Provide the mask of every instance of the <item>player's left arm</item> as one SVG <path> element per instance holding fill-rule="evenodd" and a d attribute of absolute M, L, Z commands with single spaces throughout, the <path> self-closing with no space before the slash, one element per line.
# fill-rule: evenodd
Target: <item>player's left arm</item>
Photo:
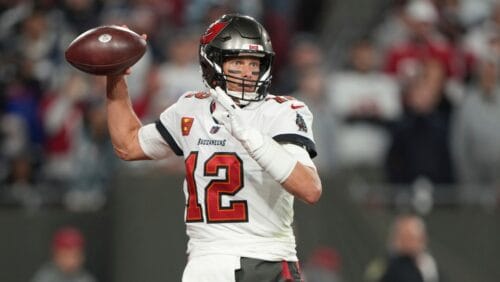
<path fill-rule="evenodd" d="M 316 203 L 319 199 L 322 193 L 322 186 L 320 178 L 317 172 L 315 167 L 309 166 L 299 161 L 297 161 L 290 174 L 281 184 L 283 188 L 296 197 L 310 204 Z M 293 146 L 298 148 L 298 150 L 302 150 L 306 154 L 305 150 L 295 145 L 287 144 L 281 147 L 288 146 Z M 290 152 L 289 150 L 286 151 Z"/>

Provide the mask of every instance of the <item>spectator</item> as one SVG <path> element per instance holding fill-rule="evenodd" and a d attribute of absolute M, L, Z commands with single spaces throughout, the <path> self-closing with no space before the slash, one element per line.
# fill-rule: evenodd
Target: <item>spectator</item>
<path fill-rule="evenodd" d="M 152 105 L 152 111 L 151 115 L 155 117 L 167 107 L 174 103 L 182 94 L 191 89 L 203 89 L 203 82 L 199 76 L 199 68 L 197 55 L 198 41 L 198 33 L 193 30 L 184 29 L 186 30 L 178 30 L 165 49 L 167 60 L 159 66 L 159 74 L 160 88 L 157 95 L 153 98 Z"/>
<path fill-rule="evenodd" d="M 339 282 L 343 281 L 341 275 L 341 271 L 342 263 L 341 258 L 339 254 L 334 248 L 326 247 L 319 247 L 314 250 L 312 254 L 306 262 L 304 268 L 304 275 L 308 282 Z"/>
<path fill-rule="evenodd" d="M 438 30 L 453 44 L 459 44 L 462 37 L 465 32 L 465 26 L 460 19 L 460 1 L 456 0 L 448 0 L 444 1 L 435 1 L 435 5 L 437 9 L 439 15 L 439 19 L 437 25 Z"/>
<path fill-rule="evenodd" d="M 0 116 L 0 134 L 1 138 L 0 149 L 0 156 L 1 156 L 7 159 L 20 154 L 30 148 L 30 141 L 28 137 L 29 133 L 25 122 L 22 117 L 17 114 L 5 114 Z"/>
<path fill-rule="evenodd" d="M 9 46 L 13 52 L 18 52 L 25 61 L 24 65 L 26 76 L 30 77 L 38 82 L 43 84 L 47 83 L 52 79 L 51 75 L 56 69 L 54 57 L 60 51 L 58 38 L 50 18 L 46 12 L 34 10 L 23 22 L 21 27 L 20 34 L 14 38 L 13 42 Z"/>
<path fill-rule="evenodd" d="M 77 228 L 71 227 L 62 227 L 55 232 L 52 241 L 52 257 L 50 261 L 44 264 L 37 270 L 32 279 L 31 282 L 94 282 L 97 280 L 84 268 L 85 254 L 85 243 L 83 235 Z"/>
<path fill-rule="evenodd" d="M 106 201 L 106 186 L 115 164 L 112 147 L 107 136 L 107 125 L 104 116 L 103 98 L 101 94 L 105 92 L 105 85 L 102 77 L 87 77 L 71 73 L 62 80 L 63 84 L 52 92 L 47 92 L 42 105 L 43 121 L 46 135 L 44 164 L 42 173 L 45 182 L 49 183 L 52 191 L 59 195 L 57 202 L 62 200 L 66 207 L 72 210 L 95 210 L 103 206 Z M 93 84 L 86 84 L 87 79 L 92 80 Z"/>
<path fill-rule="evenodd" d="M 495 205 L 500 186 L 500 131 L 500 93 L 499 68 L 498 61 L 484 60 L 479 66 L 477 83 L 471 87 L 463 104 L 454 118 L 453 136 L 452 140 L 453 146 L 454 159 L 457 166 L 458 178 L 463 189 L 464 200 L 473 202 L 480 201 L 487 206 Z"/>
<path fill-rule="evenodd" d="M 394 221 L 389 236 L 389 255 L 387 259 L 374 259 L 368 266 L 365 276 L 365 281 L 396 282 L 437 282 L 441 280 L 436 261 L 427 249 L 427 235 L 425 223 L 420 217 L 413 215 L 398 215 Z"/>
<path fill-rule="evenodd" d="M 387 268 L 381 280 L 383 282 L 388 282 L 392 281 L 396 282 L 409 282 L 413 281 L 434 282 L 439 281 L 439 277 L 437 265 L 435 260 L 427 251 L 427 237 L 425 224 L 419 217 L 408 215 L 404 215 L 396 218 L 391 233 L 391 257 L 389 260 Z"/>
<path fill-rule="evenodd" d="M 491 1 L 458 1 L 460 6 L 459 9 L 459 14 L 460 20 L 467 30 L 475 27 L 479 25 L 489 16 L 491 9 Z"/>
<path fill-rule="evenodd" d="M 49 91 L 44 94 L 44 99 L 41 104 L 42 120 L 46 137 L 44 146 L 45 160 L 43 171 L 44 178 L 55 185 L 66 186 L 74 176 L 76 163 L 74 162 L 75 151 L 78 147 L 79 134 L 82 127 L 82 121 L 83 115 L 81 105 L 85 98 L 89 92 L 89 88 L 86 84 L 85 77 L 75 73 L 70 73 L 62 82 L 61 86 L 57 87 L 52 91 Z"/>
<path fill-rule="evenodd" d="M 318 39 L 310 34 L 301 34 L 294 37 L 290 50 L 287 54 L 288 58 L 287 64 L 278 75 L 277 80 L 277 91 L 281 93 L 292 93 L 298 89 L 298 82 L 303 72 L 306 72 L 311 69 L 319 69 L 323 68 L 324 58 L 324 54 L 318 43 Z"/>
<path fill-rule="evenodd" d="M 3 94 L 5 98 L 4 114 L 10 116 L 9 122 L 13 122 L 13 119 L 17 119 L 19 124 L 24 124 L 19 130 L 25 129 L 25 132 L 20 134 L 25 135 L 28 141 L 28 148 L 40 146 L 44 138 L 38 110 L 39 104 L 42 94 L 42 89 L 40 83 L 32 77 L 31 78 L 28 70 L 17 70 L 19 71 L 12 80 L 9 81 L 5 87 Z M 27 65 L 30 65 L 27 60 Z"/>
<path fill-rule="evenodd" d="M 389 47 L 384 67 L 386 72 L 398 78 L 402 84 L 414 76 L 418 74 L 419 70 L 426 61 L 433 60 L 442 65 L 445 73 L 446 82 L 450 79 L 453 83 L 454 88 L 460 89 L 455 81 L 461 82 L 467 74 L 468 58 L 461 50 L 449 42 L 437 29 L 437 24 L 439 16 L 435 7 L 430 0 L 412 0 L 405 6 L 405 12 L 408 18 L 409 35 L 407 39 Z M 456 93 L 447 93 L 453 95 Z"/>
<path fill-rule="evenodd" d="M 21 153 L 11 158 L 9 166 L 10 170 L 5 180 L 2 185 L 1 194 L 1 200 L 2 204 L 7 205 L 20 206 L 29 210 L 36 210 L 42 206 L 42 198 L 39 192 L 37 180 L 35 173 L 35 166 L 34 162 L 27 153 L 21 154 Z"/>
<path fill-rule="evenodd" d="M 374 44 L 381 53 L 386 53 L 389 48 L 407 40 L 410 37 L 409 24 L 410 19 L 404 8 L 409 0 L 393 0 L 388 12 L 382 19 L 373 32 Z"/>
<path fill-rule="evenodd" d="M 117 164 L 113 149 L 109 139 L 104 101 L 103 97 L 95 97 L 85 102 L 83 114 L 83 126 L 79 135 L 78 146 L 74 153 L 75 169 L 74 176 L 71 180 L 68 193 L 64 197 L 64 204 L 69 210 L 76 211 L 93 211 L 102 208 L 106 203 L 108 182 Z M 95 80 L 104 80 L 101 76 Z"/>
<path fill-rule="evenodd" d="M 498 58 L 500 54 L 500 1 L 492 1 L 490 9 L 490 14 L 486 20 L 480 25 L 471 29 L 466 35 L 463 43 L 466 49 L 467 50 L 474 54 L 475 58 L 482 58 L 493 55 Z"/>
<path fill-rule="evenodd" d="M 454 176 L 451 161 L 449 141 L 450 114 L 452 109 L 450 104 L 443 94 L 444 76 L 444 70 L 441 64 L 435 61 L 427 61 L 423 66 L 424 70 L 411 80 L 403 91 L 404 114 L 395 124 L 392 129 L 392 139 L 386 160 L 386 171 L 389 182 L 396 184 L 411 184 L 421 178 L 426 178 L 434 184 L 454 184 Z"/>
<path fill-rule="evenodd" d="M 294 31 L 294 17 L 297 1 L 279 0 L 262 0 L 262 6 L 265 7 L 262 17 L 266 27 L 268 27 L 269 33 L 273 40 L 273 48 L 277 54 L 284 54 L 281 56 L 276 56 L 273 65 L 276 73 L 281 72 L 286 62 L 286 60 L 290 46 L 294 43 L 291 41 Z"/>
<path fill-rule="evenodd" d="M 398 85 L 394 79 L 378 71 L 377 66 L 378 56 L 371 42 L 366 40 L 361 40 L 352 46 L 350 60 L 352 69 L 335 73 L 330 80 L 329 91 L 332 110 L 335 113 L 338 125 L 335 143 L 339 166 L 343 169 L 362 169 L 373 172 L 380 176 L 384 158 L 390 141 L 390 135 L 386 125 L 396 120 L 401 114 L 401 110 Z"/>

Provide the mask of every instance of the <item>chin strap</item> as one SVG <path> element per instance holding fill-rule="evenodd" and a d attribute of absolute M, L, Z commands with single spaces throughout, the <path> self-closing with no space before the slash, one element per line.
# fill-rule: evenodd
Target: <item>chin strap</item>
<path fill-rule="evenodd" d="M 258 129 L 245 127 L 242 121 L 242 110 L 219 86 L 214 89 L 210 89 L 211 95 L 223 109 L 214 111 L 213 115 L 216 120 L 223 124 L 226 128 L 243 146 L 254 160 L 279 183 L 283 183 L 288 178 L 295 166 L 297 162 L 281 145 L 268 136 L 263 134 Z"/>
<path fill-rule="evenodd" d="M 246 92 L 243 94 L 242 92 L 236 91 L 229 91 L 229 90 L 226 92 L 228 96 L 232 97 L 238 100 L 239 105 L 248 105 L 251 101 L 248 100 L 254 100 L 257 101 L 256 99 L 258 96 L 259 95 L 255 92 Z M 248 99 L 247 100 L 243 100 L 243 98 L 246 99 Z"/>

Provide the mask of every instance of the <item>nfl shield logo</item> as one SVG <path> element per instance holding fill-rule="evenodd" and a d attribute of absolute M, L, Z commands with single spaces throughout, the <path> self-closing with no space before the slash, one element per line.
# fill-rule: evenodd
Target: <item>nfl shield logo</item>
<path fill-rule="evenodd" d="M 210 133 L 213 134 L 215 134 L 219 131 L 220 127 L 218 126 L 214 126 L 210 129 Z"/>

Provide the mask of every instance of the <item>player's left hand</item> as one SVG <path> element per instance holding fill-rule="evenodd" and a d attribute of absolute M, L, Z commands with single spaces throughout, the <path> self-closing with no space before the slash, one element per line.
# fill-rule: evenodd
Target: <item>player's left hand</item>
<path fill-rule="evenodd" d="M 214 89 L 210 89 L 211 96 L 214 98 L 222 110 L 218 110 L 214 111 L 214 118 L 224 125 L 227 130 L 240 142 L 254 160 L 278 182 L 282 183 L 287 179 L 298 161 L 291 156 L 275 141 L 270 137 L 262 133 L 258 130 L 245 124 L 243 117 L 244 112 L 219 86 Z"/>
<path fill-rule="evenodd" d="M 225 128 L 249 150 L 252 151 L 261 146 L 263 141 L 262 134 L 258 130 L 244 126 L 242 115 L 242 110 L 219 86 L 214 89 L 210 89 L 211 96 L 218 102 L 218 104 L 225 109 L 221 111 L 217 110 L 214 113 L 214 118 L 224 125 Z"/>
<path fill-rule="evenodd" d="M 217 103 L 216 102 L 216 107 L 213 113 L 213 117 L 220 123 L 232 134 L 232 129 L 230 116 L 234 117 L 236 111 L 241 110 L 227 94 L 219 87 L 215 89 L 210 89 L 211 95 Z"/>
<path fill-rule="evenodd" d="M 245 129 L 243 128 L 243 124 L 241 120 L 242 111 L 240 107 L 226 94 L 226 92 L 219 87 L 214 88 L 216 89 L 210 89 L 211 96 L 217 101 L 217 106 L 221 106 L 222 109 L 216 108 L 216 111 L 214 111 L 214 118 L 224 125 L 229 132 L 239 140 L 243 138 L 242 134 Z"/>

